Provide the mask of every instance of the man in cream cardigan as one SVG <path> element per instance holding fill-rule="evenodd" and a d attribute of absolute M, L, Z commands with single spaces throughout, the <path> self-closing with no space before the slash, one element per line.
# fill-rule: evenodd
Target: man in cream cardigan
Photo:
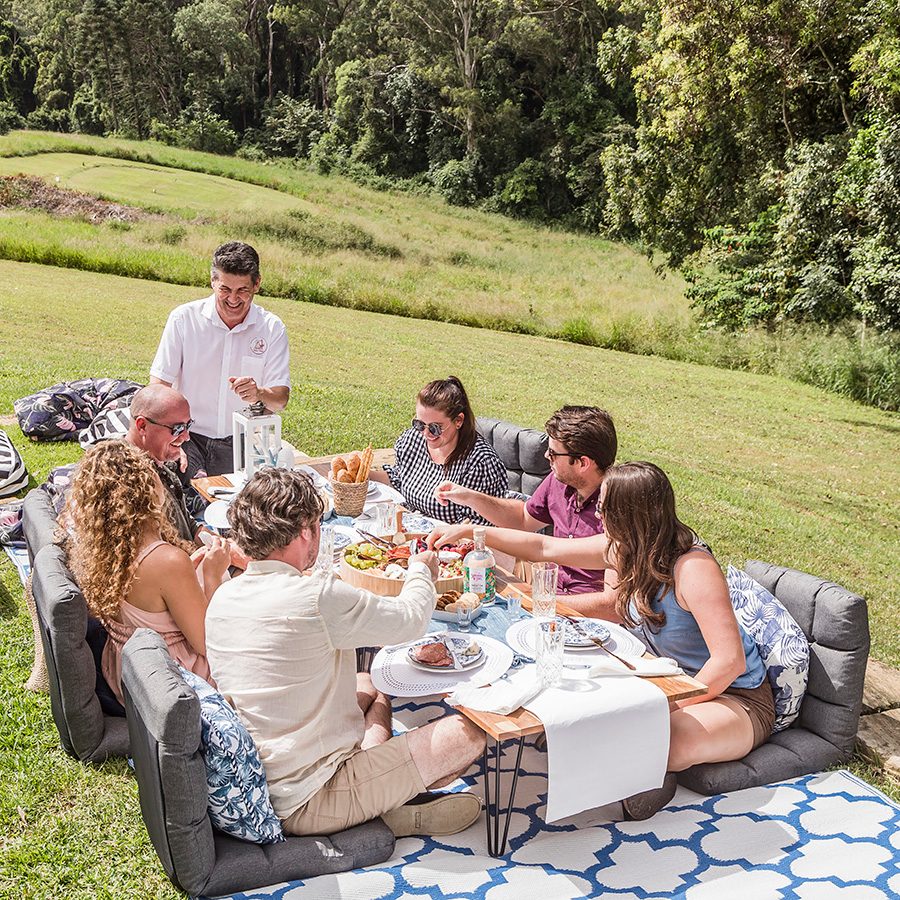
<path fill-rule="evenodd" d="M 409 641 L 424 634 L 435 605 L 436 556 L 429 552 L 412 557 L 400 597 L 387 599 L 345 584 L 329 573 L 304 574 L 317 558 L 322 503 L 309 478 L 300 472 L 264 468 L 251 479 L 228 509 L 233 538 L 251 560 L 244 575 L 223 585 L 213 597 L 206 615 L 206 653 L 218 688 L 236 710 L 259 748 L 273 806 L 286 832 L 294 834 L 332 834 L 381 815 L 395 834 L 451 834 L 469 827 L 480 816 L 481 800 L 470 794 L 428 794 L 426 789 L 448 784 L 468 768 L 484 750 L 485 735 L 468 720 L 455 714 L 392 738 L 390 700 L 375 690 L 368 675 L 356 672 L 356 648 Z"/>

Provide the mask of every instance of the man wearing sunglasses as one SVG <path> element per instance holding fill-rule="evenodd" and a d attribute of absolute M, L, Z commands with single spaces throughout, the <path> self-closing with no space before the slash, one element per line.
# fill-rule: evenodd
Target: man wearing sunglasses
<path fill-rule="evenodd" d="M 582 406 L 566 406 L 552 414 L 545 427 L 548 437 L 547 456 L 552 470 L 527 501 L 486 495 L 447 481 L 438 486 L 436 497 L 442 503 L 453 502 L 467 506 L 496 526 L 535 532 L 552 525 L 554 536 L 572 538 L 590 536 L 604 531 L 597 511 L 600 489 L 605 472 L 615 461 L 617 450 L 617 435 L 611 417 L 601 408 Z M 592 570 L 560 566 L 558 588 L 566 597 L 566 604 L 586 615 L 619 621 L 615 611 L 615 574 L 609 570 Z"/>
<path fill-rule="evenodd" d="M 152 383 L 177 387 L 188 399 L 197 423 L 190 442 L 183 447 L 187 458 L 183 479 L 184 483 L 195 476 L 220 474 L 233 471 L 233 413 L 257 401 L 274 413 L 286 407 L 290 392 L 289 353 L 286 329 L 278 317 L 252 302 L 260 286 L 259 256 L 253 247 L 240 241 L 222 244 L 213 255 L 211 274 L 212 296 L 176 307 L 170 314 L 150 371 Z"/>

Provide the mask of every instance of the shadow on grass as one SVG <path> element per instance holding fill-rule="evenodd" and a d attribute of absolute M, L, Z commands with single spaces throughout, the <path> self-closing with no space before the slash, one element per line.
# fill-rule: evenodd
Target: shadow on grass
<path fill-rule="evenodd" d="M 2 581 L 0 581 L 0 618 L 5 619 L 14 618 L 18 613 L 18 609 L 16 601 Z"/>
<path fill-rule="evenodd" d="M 891 434 L 896 434 L 900 433 L 900 425 L 896 425 L 885 423 L 880 423 L 856 420 L 842 419 L 841 422 L 854 426 L 871 428 Z"/>

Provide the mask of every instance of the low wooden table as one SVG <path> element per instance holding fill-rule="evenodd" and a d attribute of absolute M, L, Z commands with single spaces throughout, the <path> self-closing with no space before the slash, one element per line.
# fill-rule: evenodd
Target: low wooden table
<path fill-rule="evenodd" d="M 494 743 L 493 764 L 491 765 L 490 740 L 486 742 L 483 758 L 488 853 L 493 857 L 502 856 L 505 851 L 525 738 L 544 732 L 543 724 L 534 714 L 521 707 L 508 715 L 503 715 L 457 707 L 458 712 L 478 726 Z M 708 688 L 690 675 L 645 678 L 657 685 L 671 702 L 705 694 Z M 501 743 L 508 740 L 516 740 L 518 744 L 515 764 L 507 799 L 501 813 Z M 498 567 L 495 571 L 499 594 L 503 596 L 515 591 L 521 595 L 523 608 L 531 612 L 531 586 L 516 579 L 510 572 Z M 204 498 L 211 501 L 217 498 L 209 491 L 215 487 L 232 487 L 231 483 L 224 475 L 193 479 L 192 484 Z M 313 457 L 297 452 L 297 464 L 309 465 L 322 474 L 326 474 L 335 455 Z M 373 465 L 393 462 L 393 449 L 375 450 Z M 558 602 L 557 609 L 562 614 L 580 618 L 582 614 Z M 493 778 L 493 801 L 491 801 L 491 778 Z M 500 829 L 501 817 L 504 821 L 502 836 Z"/>
<path fill-rule="evenodd" d="M 485 790 L 485 804 L 488 854 L 493 857 L 502 856 L 505 851 L 525 739 L 529 736 L 543 733 L 544 727 L 539 718 L 522 707 L 507 715 L 503 715 L 457 707 L 458 711 L 484 731 L 488 739 L 483 755 Z M 671 702 L 705 694 L 708 688 L 690 675 L 655 677 L 643 679 L 657 685 Z M 511 782 L 506 802 L 501 805 L 501 744 L 507 740 L 516 740 L 518 744 Z M 513 591 L 520 593 L 523 608 L 531 612 L 531 585 L 514 580 L 511 575 L 500 570 L 495 573 L 500 595 L 506 596 Z M 557 601 L 557 611 L 561 614 L 574 617 L 583 617 L 580 613 Z M 490 739 L 493 739 L 493 765 L 491 765 Z M 501 818 L 505 820 L 501 836 L 500 828 Z M 493 801 L 491 797 L 491 778 L 493 778 Z"/>

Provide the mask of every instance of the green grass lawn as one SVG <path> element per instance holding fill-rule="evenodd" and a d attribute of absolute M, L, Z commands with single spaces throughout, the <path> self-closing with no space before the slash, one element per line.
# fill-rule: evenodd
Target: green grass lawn
<path fill-rule="evenodd" d="M 437 198 L 365 189 L 344 178 L 325 176 L 285 164 L 262 164 L 177 150 L 150 142 L 125 142 L 19 132 L 0 138 L 0 175 L 26 173 L 104 198 L 166 213 L 171 220 L 191 225 L 174 247 L 167 247 L 159 225 L 138 225 L 126 232 L 7 210 L 0 213 L 0 243 L 5 257 L 32 260 L 22 248 L 27 244 L 45 250 L 83 243 L 85 230 L 92 231 L 93 258 L 83 268 L 98 269 L 96 257 L 116 258 L 136 247 L 140 253 L 154 255 L 158 264 L 150 277 L 185 283 L 180 256 L 189 255 L 198 262 L 190 281 L 202 284 L 211 250 L 223 240 L 240 237 L 256 244 L 264 261 L 263 289 L 269 294 L 284 295 L 297 285 L 314 288 L 341 305 L 400 305 L 417 315 L 429 304 L 460 315 L 501 317 L 528 323 L 533 330 L 557 329 L 578 316 L 599 330 L 630 316 L 683 320 L 687 314 L 683 280 L 676 276 L 660 277 L 649 260 L 627 247 L 595 237 L 539 228 L 500 216 L 451 207 Z M 54 151 L 56 147 L 112 153 L 118 149 L 156 161 L 159 165 L 82 153 Z M 188 170 L 192 164 L 223 176 Z"/>
<path fill-rule="evenodd" d="M 618 425 L 622 460 L 649 458 L 665 467 L 675 483 L 681 517 L 712 544 L 721 563 L 754 557 L 796 567 L 839 582 L 863 594 L 869 602 L 874 656 L 892 665 L 900 664 L 900 628 L 898 532 L 900 418 L 785 380 L 619 353 L 536 338 L 268 298 L 264 304 L 284 318 L 291 338 L 294 393 L 284 419 L 286 437 L 309 453 L 323 453 L 365 444 L 390 445 L 412 414 L 414 393 L 425 381 L 455 372 L 465 378 L 476 412 L 538 427 L 563 403 L 592 403 L 608 408 Z M 58 747 L 47 697 L 27 694 L 20 689 L 30 666 L 31 632 L 15 572 L 5 558 L 0 563 L 0 869 L 0 897 L 174 897 L 142 828 L 134 783 L 121 761 L 91 769 L 69 760 Z M 10 415 L 14 399 L 58 381 L 104 375 L 145 379 L 166 315 L 175 304 L 200 296 L 195 289 L 0 260 L 0 416 Z M 28 444 L 15 426 L 7 428 L 38 482 L 50 467 L 80 457 L 77 444 Z M 855 771 L 878 784 L 877 776 L 860 764 Z"/>

